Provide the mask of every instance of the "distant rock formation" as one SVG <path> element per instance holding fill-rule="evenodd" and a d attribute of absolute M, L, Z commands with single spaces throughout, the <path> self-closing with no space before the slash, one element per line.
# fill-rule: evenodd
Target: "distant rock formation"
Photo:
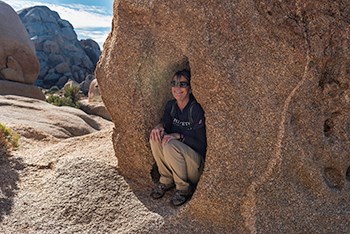
<path fill-rule="evenodd" d="M 74 80 L 79 83 L 85 80 L 86 75 L 93 74 L 101 51 L 97 43 L 92 40 L 83 40 L 79 42 L 73 27 L 68 21 L 61 19 L 57 12 L 51 10 L 45 6 L 36 6 L 24 9 L 18 12 L 18 14 L 30 35 L 32 40 L 35 44 L 36 52 L 40 62 L 40 73 L 36 85 L 46 88 L 56 85 L 61 89 L 69 79 Z"/>
<path fill-rule="evenodd" d="M 43 99 L 44 97 L 40 89 L 39 89 L 33 85 L 37 78 L 39 73 L 39 62 L 36 56 L 34 46 L 24 26 L 15 11 L 7 4 L 1 1 L 0 2 L 0 78 L 0 94 L 12 94 Z"/>
<path fill-rule="evenodd" d="M 89 115 L 94 115 L 99 116 L 107 120 L 112 121 L 111 117 L 104 105 L 102 101 L 98 102 L 90 102 L 87 100 L 82 100 L 78 103 L 80 103 L 80 107 L 79 108 Z"/>
<path fill-rule="evenodd" d="M 93 102 L 95 100 L 99 100 L 101 97 L 99 86 L 97 80 L 98 79 L 95 79 L 91 81 L 89 88 L 88 96 L 88 100 L 89 102 Z"/>
<path fill-rule="evenodd" d="M 208 230 L 204 233 L 271 233 L 350 233 L 350 58 L 349 42 L 350 30 L 350 6 L 347 1 L 328 1 L 324 0 L 296 1 L 263 0 L 259 1 L 199 1 L 187 1 L 185 5 L 177 1 L 155 1 L 116 1 L 114 5 L 114 19 L 112 32 L 106 42 L 96 73 L 104 102 L 115 124 L 114 135 L 114 147 L 121 172 L 131 180 L 143 186 L 151 185 L 150 170 L 154 161 L 149 148 L 148 137 L 151 130 L 159 121 L 166 101 L 170 96 L 170 78 L 183 61 L 188 61 L 193 75 L 192 84 L 193 92 L 206 111 L 208 142 L 208 153 L 204 172 L 193 198 L 184 208 L 169 230 L 176 233 L 177 228 L 186 223 L 198 224 Z"/>
<path fill-rule="evenodd" d="M 98 43 L 91 39 L 84 39 L 80 40 L 80 43 L 83 48 L 85 52 L 88 56 L 94 65 L 96 66 L 97 63 L 101 54 L 101 51 L 99 46 Z"/>
<path fill-rule="evenodd" d="M 86 95 L 88 95 L 89 90 L 91 82 L 95 79 L 96 79 L 94 75 L 88 75 L 83 82 L 80 83 L 80 90 Z"/>

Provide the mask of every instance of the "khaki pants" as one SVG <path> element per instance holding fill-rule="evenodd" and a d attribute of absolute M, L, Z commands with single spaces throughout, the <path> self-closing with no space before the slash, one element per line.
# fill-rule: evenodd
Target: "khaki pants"
<path fill-rule="evenodd" d="M 177 140 L 172 140 L 164 146 L 160 143 L 151 140 L 151 149 L 157 165 L 160 175 L 160 183 L 165 184 L 170 184 L 175 183 L 177 190 L 188 191 L 191 189 L 190 185 L 193 184 L 194 185 L 198 183 L 201 174 L 203 170 L 203 166 L 204 164 L 201 155 L 185 144 Z"/>

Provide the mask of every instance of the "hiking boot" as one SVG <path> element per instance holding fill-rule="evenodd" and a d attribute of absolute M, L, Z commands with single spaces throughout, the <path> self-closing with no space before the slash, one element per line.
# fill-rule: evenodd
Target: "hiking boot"
<path fill-rule="evenodd" d="M 187 201 L 189 200 L 189 199 L 192 195 L 192 193 L 188 191 L 177 190 L 171 201 L 174 206 L 179 206 L 183 204 Z"/>
<path fill-rule="evenodd" d="M 166 192 L 167 191 L 171 189 L 176 185 L 172 184 L 165 185 L 167 184 L 165 184 L 160 183 L 158 184 L 153 188 L 151 193 L 150 196 L 154 199 L 158 199 L 162 197 L 163 197 Z"/>

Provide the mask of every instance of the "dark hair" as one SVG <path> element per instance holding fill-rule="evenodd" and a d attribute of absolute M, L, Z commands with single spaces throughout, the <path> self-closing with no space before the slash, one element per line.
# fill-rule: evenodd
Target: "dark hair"
<path fill-rule="evenodd" d="M 174 75 L 175 78 L 180 79 L 182 76 L 186 78 L 189 83 L 190 83 L 191 79 L 191 74 L 189 70 L 185 69 L 183 70 L 177 71 Z"/>

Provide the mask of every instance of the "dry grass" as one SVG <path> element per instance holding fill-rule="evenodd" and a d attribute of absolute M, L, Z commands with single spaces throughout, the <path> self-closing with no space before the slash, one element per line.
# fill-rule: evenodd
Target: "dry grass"
<path fill-rule="evenodd" d="M 19 143 L 20 135 L 18 134 L 8 127 L 7 127 L 3 124 L 0 123 L 0 151 L 3 152 L 7 151 L 11 149 L 16 149 L 19 145 Z"/>

